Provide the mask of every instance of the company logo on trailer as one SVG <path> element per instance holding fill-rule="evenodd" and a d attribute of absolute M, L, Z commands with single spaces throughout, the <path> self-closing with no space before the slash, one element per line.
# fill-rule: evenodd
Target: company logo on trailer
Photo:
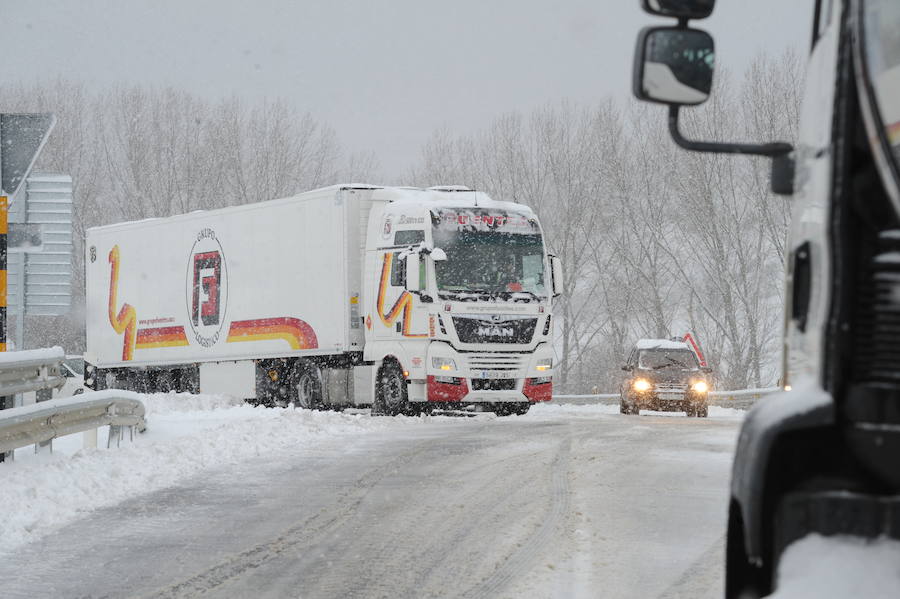
<path fill-rule="evenodd" d="M 213 229 L 204 227 L 198 234 L 192 248 L 187 270 L 187 286 L 189 322 L 197 341 L 201 346 L 210 347 L 218 342 L 224 325 L 228 296 L 228 279 L 226 262 L 222 247 Z"/>

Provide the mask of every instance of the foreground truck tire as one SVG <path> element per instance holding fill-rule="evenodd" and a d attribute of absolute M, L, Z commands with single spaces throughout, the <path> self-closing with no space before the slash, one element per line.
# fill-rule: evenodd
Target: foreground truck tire
<path fill-rule="evenodd" d="M 410 413 L 407 388 L 405 379 L 399 365 L 395 362 L 389 361 L 382 366 L 377 381 L 375 402 L 373 406 L 372 413 L 376 415 L 386 415 L 393 416 Z"/>

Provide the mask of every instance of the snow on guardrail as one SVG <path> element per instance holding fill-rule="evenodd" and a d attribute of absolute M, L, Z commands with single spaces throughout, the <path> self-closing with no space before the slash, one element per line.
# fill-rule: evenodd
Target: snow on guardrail
<path fill-rule="evenodd" d="M 0 411 L 0 453 L 37 443 L 44 443 L 65 435 L 93 430 L 103 426 L 120 427 L 136 427 L 140 432 L 146 428 L 144 406 L 137 393 L 119 390 L 110 390 L 86 393 L 70 398 L 57 399 Z"/>

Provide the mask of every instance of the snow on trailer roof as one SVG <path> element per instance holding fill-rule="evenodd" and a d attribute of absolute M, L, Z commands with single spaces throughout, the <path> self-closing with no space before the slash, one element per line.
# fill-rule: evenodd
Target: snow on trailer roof
<path fill-rule="evenodd" d="M 675 349 L 692 351 L 686 342 L 679 341 L 675 341 L 664 339 L 641 339 L 636 344 L 636 349 Z"/>
<path fill-rule="evenodd" d="M 207 212 L 216 213 L 245 211 L 257 209 L 261 206 L 291 201 L 300 196 L 330 191 L 351 190 L 373 190 L 374 198 L 394 204 L 415 204 L 427 211 L 436 204 L 451 208 L 489 208 L 517 213 L 530 217 L 535 215 L 530 207 L 520 203 L 493 200 L 485 192 L 462 189 L 462 186 L 439 186 L 427 188 L 382 186 L 362 183 L 350 183 L 333 185 L 302 192 L 288 197 L 265 200 L 247 204 L 223 207 L 210 210 L 198 210 L 166 217 L 154 217 L 131 221 L 127 221 L 92 227 L 88 231 L 111 229 L 120 229 L 154 221 L 166 221 L 179 220 Z"/>

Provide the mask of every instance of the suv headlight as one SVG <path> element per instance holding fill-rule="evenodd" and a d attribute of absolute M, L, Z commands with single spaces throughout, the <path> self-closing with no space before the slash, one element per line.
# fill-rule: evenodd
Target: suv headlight
<path fill-rule="evenodd" d="M 633 390 L 641 392 L 650 390 L 651 386 L 650 382 L 645 379 L 636 379 L 632 384 Z"/>
<path fill-rule="evenodd" d="M 553 364 L 553 358 L 543 358 L 545 359 L 538 360 L 536 364 L 536 370 L 541 371 L 546 371 L 551 369 Z"/>
<path fill-rule="evenodd" d="M 432 357 L 432 364 L 434 368 L 444 371 L 455 371 L 456 367 L 455 360 L 451 358 Z"/>
<path fill-rule="evenodd" d="M 699 393 L 706 393 L 708 390 L 708 384 L 704 381 L 698 381 L 693 383 L 691 387 L 692 390 Z"/>

